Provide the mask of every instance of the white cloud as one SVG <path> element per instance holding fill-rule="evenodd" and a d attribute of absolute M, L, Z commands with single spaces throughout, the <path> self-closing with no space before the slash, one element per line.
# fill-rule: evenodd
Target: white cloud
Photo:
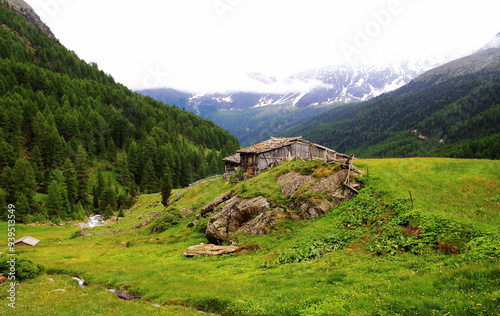
<path fill-rule="evenodd" d="M 385 54 L 422 54 L 446 50 L 479 48 L 500 31 L 500 22 L 497 17 L 500 7 L 500 2 L 488 0 L 467 1 L 393 0 L 360 0 L 356 1 L 324 0 L 149 0 L 138 1 L 123 0 L 26 0 L 43 18 L 61 42 L 85 60 L 97 62 L 101 69 L 113 75 L 116 80 L 134 88 L 162 85 L 195 91 L 247 89 L 259 88 L 259 84 L 247 78 L 245 72 L 260 72 L 271 75 L 284 76 L 307 69 L 345 62 L 346 57 L 342 50 L 342 43 L 354 44 L 359 29 L 369 37 L 357 54 L 362 60 Z M 214 6 L 221 3 L 231 6 L 222 13 Z M 392 10 L 390 17 L 384 20 L 384 11 L 390 12 L 396 5 L 401 10 Z M 156 72 L 159 80 L 151 79 Z"/>

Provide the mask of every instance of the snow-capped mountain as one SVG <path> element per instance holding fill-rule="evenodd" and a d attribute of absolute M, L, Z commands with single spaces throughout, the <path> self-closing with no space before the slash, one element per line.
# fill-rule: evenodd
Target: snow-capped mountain
<path fill-rule="evenodd" d="M 144 90 L 139 92 L 163 102 L 181 107 L 203 116 L 205 112 L 200 107 L 216 110 L 229 109 L 242 109 L 272 105 L 284 108 L 304 108 L 310 106 L 324 104 L 339 104 L 369 100 L 382 94 L 399 88 L 425 72 L 453 60 L 466 55 L 465 53 L 456 53 L 413 60 L 409 59 L 396 61 L 388 60 L 384 63 L 372 64 L 351 64 L 325 67 L 301 72 L 285 78 L 270 77 L 260 73 L 247 73 L 248 77 L 261 83 L 265 91 L 277 91 L 275 92 L 242 92 L 220 93 L 201 93 L 195 94 L 180 92 L 173 89 L 162 89 Z"/>

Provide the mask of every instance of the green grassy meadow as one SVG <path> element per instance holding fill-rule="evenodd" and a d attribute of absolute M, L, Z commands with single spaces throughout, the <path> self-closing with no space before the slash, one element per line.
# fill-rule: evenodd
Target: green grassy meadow
<path fill-rule="evenodd" d="M 190 190 L 174 192 L 168 212 L 177 212 L 186 207 L 195 211 L 163 233 L 150 234 L 150 225 L 120 234 L 71 238 L 79 229 L 75 227 L 31 226 L 17 225 L 17 237 L 29 235 L 42 240 L 36 247 L 17 247 L 16 252 L 22 257 L 45 266 L 46 273 L 34 279 L 23 282 L 17 287 L 17 307 L 14 311 L 7 306 L 7 283 L 0 286 L 0 313 L 14 315 L 195 315 L 202 311 L 225 315 L 500 315 L 500 161 L 443 159 L 382 159 L 378 160 L 357 160 L 354 165 L 365 172 L 365 186 L 358 196 L 314 220 L 279 222 L 268 235 L 258 236 L 237 235 L 238 245 L 250 246 L 247 252 L 217 257 L 185 258 L 182 254 L 186 248 L 206 241 L 203 232 L 203 220 L 192 229 L 186 225 L 197 217 L 196 212 L 214 198 L 230 190 L 245 196 L 265 194 L 269 200 L 282 201 L 275 182 L 276 176 L 288 170 L 310 164 L 297 161 L 279 166 L 257 177 L 238 184 L 231 184 L 222 179 L 201 184 Z M 138 217 L 164 210 L 153 205 L 162 199 L 159 194 L 141 196 L 125 218 L 109 226 L 94 228 L 95 232 L 114 231 L 131 227 L 142 221 Z M 143 297 L 136 301 L 125 301 L 105 290 L 110 288 L 128 291 Z M 7 253 L 7 223 L 0 223 L 0 252 Z M 88 287 L 80 288 L 73 275 L 85 279 Z M 410 204 L 409 191 L 413 194 L 414 208 Z"/>

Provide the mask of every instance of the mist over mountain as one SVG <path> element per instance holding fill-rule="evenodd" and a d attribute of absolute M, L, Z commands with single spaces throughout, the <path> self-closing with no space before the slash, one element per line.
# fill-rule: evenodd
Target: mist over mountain
<path fill-rule="evenodd" d="M 478 52 L 479 52 L 492 48 L 500 48 L 500 33 L 499 33 L 494 37 L 484 46 L 477 51 Z"/>
<path fill-rule="evenodd" d="M 357 63 L 325 67 L 303 71 L 284 78 L 279 78 L 259 73 L 247 73 L 248 77 L 260 84 L 260 91 L 247 92 L 243 87 L 240 91 L 224 93 L 211 92 L 195 93 L 184 92 L 169 88 L 142 90 L 138 92 L 169 104 L 174 104 L 207 118 L 218 110 L 240 110 L 254 107 L 275 106 L 288 109 L 328 104 L 335 105 L 369 100 L 386 92 L 392 91 L 406 84 L 424 72 L 457 58 L 462 57 L 463 53 L 437 55 L 418 59 L 402 59 L 392 61 L 388 59 L 384 62 L 376 64 L 364 63 Z M 205 111 L 199 108 L 204 107 Z"/>

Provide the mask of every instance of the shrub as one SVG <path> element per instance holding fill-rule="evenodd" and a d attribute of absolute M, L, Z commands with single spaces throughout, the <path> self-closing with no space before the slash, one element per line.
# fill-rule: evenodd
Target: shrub
<path fill-rule="evenodd" d="M 172 210 L 168 210 L 162 217 L 160 217 L 152 227 L 150 233 L 153 234 L 157 233 L 161 233 L 167 230 L 171 227 L 175 225 L 179 224 L 181 218 L 179 213 L 180 212 Z"/>
<path fill-rule="evenodd" d="M 15 258 L 15 277 L 17 281 L 22 281 L 35 278 L 39 275 L 45 272 L 45 268 L 41 265 L 35 263 L 27 259 Z M 6 258 L 0 261 L 0 272 L 6 276 L 10 274 L 11 268 L 11 263 L 8 261 L 12 259 Z"/>
<path fill-rule="evenodd" d="M 193 230 L 198 233 L 203 234 L 205 234 L 207 229 L 208 222 L 208 218 L 201 218 L 198 223 L 194 226 Z"/>
<path fill-rule="evenodd" d="M 80 229 L 76 231 L 70 236 L 70 239 L 74 239 L 82 236 L 82 232 Z"/>

